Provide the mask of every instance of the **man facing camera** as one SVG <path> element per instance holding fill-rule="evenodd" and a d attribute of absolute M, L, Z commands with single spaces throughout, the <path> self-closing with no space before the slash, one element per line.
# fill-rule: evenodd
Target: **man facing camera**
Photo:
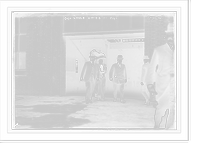
<path fill-rule="evenodd" d="M 86 88 L 86 92 L 85 99 L 86 103 L 88 103 L 92 101 L 92 97 L 94 92 L 96 81 L 96 74 L 97 76 L 95 61 L 96 57 L 91 55 L 89 57 L 90 59 L 91 60 L 85 63 L 83 68 L 81 74 L 80 80 L 83 81 L 85 81 Z"/>
<path fill-rule="evenodd" d="M 124 97 L 124 85 L 127 81 L 127 77 L 126 68 L 124 64 L 122 64 L 123 58 L 123 56 L 122 55 L 118 55 L 117 59 L 117 63 L 113 64 L 111 68 L 109 73 L 109 77 L 110 81 L 113 81 L 114 93 L 114 101 L 120 100 L 120 102 L 124 102 L 123 95 Z M 119 93 L 119 97 L 118 99 L 118 95 Z"/>

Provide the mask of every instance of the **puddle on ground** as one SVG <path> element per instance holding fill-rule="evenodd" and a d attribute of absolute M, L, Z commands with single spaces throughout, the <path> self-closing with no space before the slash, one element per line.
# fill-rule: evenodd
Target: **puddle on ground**
<path fill-rule="evenodd" d="M 83 109 L 87 106 L 83 104 L 41 104 L 39 105 L 35 105 L 27 106 L 17 105 L 16 108 L 21 108 L 19 109 L 28 108 L 32 108 L 32 110 L 30 111 L 34 112 L 49 113 L 58 113 L 65 114 L 67 115 Z"/>
<path fill-rule="evenodd" d="M 56 129 L 60 130 L 61 129 L 69 129 L 70 127 L 74 127 L 82 125 L 91 122 L 87 119 L 83 119 L 70 117 L 67 117 L 67 115 L 59 114 L 50 114 L 48 115 L 47 115 L 39 117 L 28 118 L 24 117 L 18 117 L 16 118 L 16 122 L 21 126 L 30 126 L 29 130 L 30 129 L 48 130 Z"/>
<path fill-rule="evenodd" d="M 86 107 L 86 105 L 80 104 L 70 105 L 72 104 L 59 105 L 51 104 L 49 105 L 38 105 L 34 106 L 34 111 L 40 112 L 51 113 L 73 113 L 79 110 L 81 110 Z"/>
<path fill-rule="evenodd" d="M 16 109 L 25 109 L 29 108 L 30 109 L 29 112 L 36 113 L 50 113 L 50 114 L 38 117 L 30 117 L 28 119 L 24 113 L 24 116 L 20 115 L 20 117 L 16 117 L 15 120 L 15 122 L 19 124 L 21 126 L 30 126 L 30 129 L 65 129 L 71 127 L 79 126 L 83 124 L 91 122 L 87 119 L 83 119 L 70 117 L 67 116 L 78 111 L 83 110 L 86 106 L 87 105 L 79 104 L 65 104 L 61 105 L 55 104 L 44 104 L 42 105 L 24 106 L 20 105 L 16 106 Z"/>

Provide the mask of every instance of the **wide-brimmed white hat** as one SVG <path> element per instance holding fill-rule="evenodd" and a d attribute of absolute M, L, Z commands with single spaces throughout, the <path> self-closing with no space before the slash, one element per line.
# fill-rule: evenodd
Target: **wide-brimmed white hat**
<path fill-rule="evenodd" d="M 98 54 L 97 59 L 105 59 L 106 57 L 104 53 L 99 53 L 99 56 Z"/>
<path fill-rule="evenodd" d="M 96 58 L 97 58 L 97 57 L 99 54 L 100 53 L 95 50 L 92 50 L 90 53 L 90 54 L 89 58 L 93 57 Z"/>

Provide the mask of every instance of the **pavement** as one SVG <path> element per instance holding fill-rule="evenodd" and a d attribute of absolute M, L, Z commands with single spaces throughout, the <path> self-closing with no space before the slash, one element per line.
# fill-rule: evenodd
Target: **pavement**
<path fill-rule="evenodd" d="M 40 130 L 44 130 L 77 129 L 104 129 L 108 128 L 115 129 L 152 129 L 154 124 L 154 108 L 151 106 L 145 105 L 143 100 L 130 99 L 126 99 L 126 103 L 117 102 L 113 102 L 112 98 L 108 98 L 104 101 L 95 101 L 89 104 L 84 104 L 84 96 L 16 96 L 15 103 L 15 129 L 22 129 L 24 130 L 29 129 Z"/>

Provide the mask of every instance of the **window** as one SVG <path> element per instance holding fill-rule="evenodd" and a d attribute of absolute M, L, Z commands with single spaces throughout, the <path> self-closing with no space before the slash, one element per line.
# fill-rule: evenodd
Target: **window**
<path fill-rule="evenodd" d="M 26 22 L 26 18 L 15 18 L 15 70 L 18 71 L 25 71 L 26 69 L 26 44 L 27 40 L 26 33 L 27 26 Z"/>

